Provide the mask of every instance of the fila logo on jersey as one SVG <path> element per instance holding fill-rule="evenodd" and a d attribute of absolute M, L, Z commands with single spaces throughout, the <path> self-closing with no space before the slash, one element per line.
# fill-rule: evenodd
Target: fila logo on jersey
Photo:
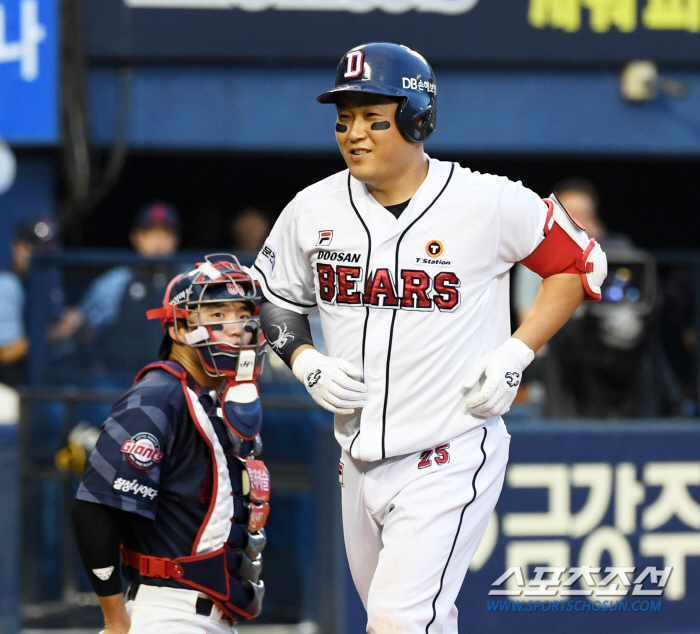
<path fill-rule="evenodd" d="M 333 230 L 319 230 L 319 236 L 317 246 L 326 246 L 330 245 L 333 237 Z"/>
<path fill-rule="evenodd" d="M 125 440 L 121 447 L 121 452 L 125 454 L 128 460 L 131 464 L 139 469 L 148 470 L 161 462 L 164 454 L 160 451 L 159 440 L 153 435 L 146 432 L 140 432 L 129 439 Z"/>
<path fill-rule="evenodd" d="M 461 281 L 454 272 L 442 271 L 432 275 L 422 270 L 401 270 L 399 284 L 395 281 L 392 273 L 389 269 L 381 268 L 372 272 L 362 289 L 358 288 L 364 277 L 363 267 L 339 266 L 335 269 L 330 265 L 317 262 L 316 266 L 320 299 L 325 303 L 349 306 L 372 306 L 397 309 L 431 311 L 436 307 L 442 312 L 451 312 L 459 306 Z"/>

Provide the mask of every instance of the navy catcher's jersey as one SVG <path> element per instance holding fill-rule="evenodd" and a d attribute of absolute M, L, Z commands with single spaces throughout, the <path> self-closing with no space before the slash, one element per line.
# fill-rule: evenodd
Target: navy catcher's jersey
<path fill-rule="evenodd" d="M 123 510 L 120 529 L 123 544 L 131 550 L 152 556 L 173 558 L 190 555 L 209 508 L 212 492 L 212 460 L 208 448 L 192 420 L 180 380 L 162 369 L 152 369 L 119 399 L 105 423 L 76 495 L 77 499 L 105 505 Z M 211 421 L 226 455 L 233 493 L 240 494 L 241 463 L 233 454 L 233 445 L 222 421 L 215 414 L 218 399 L 213 391 L 205 387 L 200 390 L 189 376 L 188 385 L 198 396 Z M 143 582 L 158 585 L 180 585 L 176 583 L 148 577 Z M 234 518 L 246 511 L 235 504 Z"/>

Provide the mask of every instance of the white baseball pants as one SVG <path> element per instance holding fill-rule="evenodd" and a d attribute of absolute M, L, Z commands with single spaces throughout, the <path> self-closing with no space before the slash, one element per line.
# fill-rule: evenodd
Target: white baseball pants
<path fill-rule="evenodd" d="M 458 634 L 456 600 L 471 560 L 484 534 L 502 488 L 509 451 L 510 437 L 501 418 L 493 418 L 430 452 L 421 452 L 369 463 L 356 460 L 343 451 L 341 463 L 343 525 L 346 549 L 353 580 L 368 614 L 367 633 L 372 634 Z"/>
<path fill-rule="evenodd" d="M 236 629 L 229 618 L 223 619 L 223 614 L 215 605 L 209 617 L 195 613 L 197 598 L 207 596 L 194 590 L 150 586 L 141 584 L 138 589 L 135 599 L 127 603 L 127 609 L 130 613 L 131 623 L 129 634 L 161 634 L 166 633 L 189 634 L 236 634 Z"/>

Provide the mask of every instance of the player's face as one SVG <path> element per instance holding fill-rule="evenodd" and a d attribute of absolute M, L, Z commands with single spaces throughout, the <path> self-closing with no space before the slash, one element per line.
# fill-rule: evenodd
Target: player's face
<path fill-rule="evenodd" d="M 193 326 L 200 324 L 210 326 L 214 341 L 229 343 L 235 345 L 245 345 L 250 344 L 253 334 L 244 329 L 246 320 L 252 318 L 252 313 L 247 302 L 237 301 L 224 302 L 208 304 L 201 304 L 198 312 L 192 311 L 189 323 Z"/>
<path fill-rule="evenodd" d="M 382 183 L 389 181 L 405 169 L 405 162 L 411 160 L 414 148 L 401 134 L 396 123 L 396 114 L 399 104 L 395 99 L 366 93 L 344 93 L 339 99 L 337 106 L 336 140 L 351 173 L 358 180 L 370 186 L 381 187 Z"/>

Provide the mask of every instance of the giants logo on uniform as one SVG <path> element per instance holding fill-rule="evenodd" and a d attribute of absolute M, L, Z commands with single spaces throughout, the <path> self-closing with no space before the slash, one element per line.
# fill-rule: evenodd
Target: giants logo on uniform
<path fill-rule="evenodd" d="M 159 440 L 153 435 L 146 432 L 141 432 L 129 439 L 125 440 L 121 447 L 121 452 L 125 454 L 128 461 L 134 466 L 139 469 L 148 470 L 161 462 L 164 454 L 160 451 Z"/>
<path fill-rule="evenodd" d="M 319 236 L 317 246 L 326 246 L 330 245 L 333 237 L 333 230 L 323 230 L 319 232 Z"/>
<path fill-rule="evenodd" d="M 359 77 L 362 73 L 363 70 L 364 54 L 362 50 L 356 50 L 358 51 L 353 51 L 347 54 L 347 69 L 343 76 L 346 78 L 352 78 Z"/>
<path fill-rule="evenodd" d="M 316 266 L 318 278 L 320 299 L 325 303 L 350 306 L 372 306 L 397 309 L 431 311 L 436 307 L 443 312 L 451 312 L 459 306 L 460 300 L 459 288 L 461 283 L 455 273 L 446 271 L 439 272 L 433 276 L 422 270 L 401 270 L 398 286 L 389 268 L 381 268 L 371 273 L 362 290 L 357 287 L 364 277 L 362 267 L 338 266 L 336 270 L 330 265 L 317 262 Z"/>

